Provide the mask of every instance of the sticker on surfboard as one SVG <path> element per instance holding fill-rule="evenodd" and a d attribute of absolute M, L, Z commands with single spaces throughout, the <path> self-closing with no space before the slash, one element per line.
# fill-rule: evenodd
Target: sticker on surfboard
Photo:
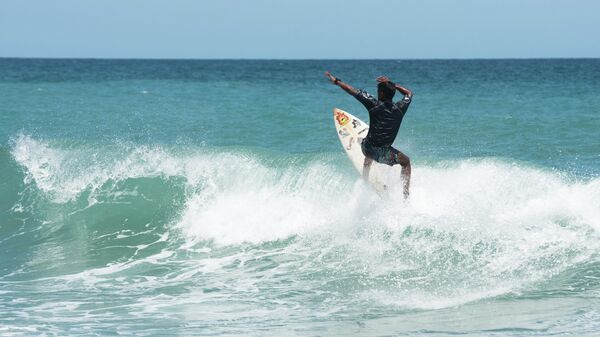
<path fill-rule="evenodd" d="M 334 109 L 335 120 L 336 119 L 338 125 L 343 126 L 345 126 L 350 120 L 346 113 L 340 110 L 337 110 L 337 113 Z"/>
<path fill-rule="evenodd" d="M 336 108 L 333 110 L 334 116 L 334 121 L 340 142 L 345 152 L 360 176 L 362 177 L 364 160 L 365 156 L 362 152 L 361 145 L 362 139 L 365 137 L 368 130 L 368 125 L 356 117 L 345 111 Z M 382 165 L 373 161 L 369 174 L 369 182 L 380 195 L 386 190 L 386 186 L 383 182 L 381 178 Z M 351 120 L 353 125 L 346 126 Z"/>

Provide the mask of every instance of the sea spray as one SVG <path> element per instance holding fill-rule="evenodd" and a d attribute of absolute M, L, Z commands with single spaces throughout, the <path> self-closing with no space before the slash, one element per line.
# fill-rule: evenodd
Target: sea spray
<path fill-rule="evenodd" d="M 162 264 L 204 264 L 203 260 L 172 260 L 173 253 L 208 249 L 207 262 L 214 252 L 227 262 L 216 269 L 216 273 L 226 272 L 234 260 L 242 270 L 263 253 L 296 256 L 288 267 L 320 270 L 316 279 L 322 287 L 352 301 L 375 300 L 383 293 L 382 302 L 408 308 L 436 308 L 525 291 L 537 287 L 575 265 L 588 263 L 598 252 L 597 230 L 600 225 L 600 180 L 573 181 L 554 172 L 519 164 L 490 159 L 440 163 L 433 166 L 416 165 L 410 202 L 403 202 L 398 192 L 382 200 L 350 170 L 338 169 L 346 163 L 313 157 L 300 166 L 284 157 L 277 160 L 278 166 L 263 164 L 263 160 L 247 151 L 237 154 L 201 148 L 186 154 L 177 153 L 177 149 L 133 147 L 115 144 L 93 148 L 61 147 L 20 135 L 15 141 L 11 153 L 25 175 L 26 193 L 34 193 L 40 201 L 35 205 L 21 205 L 36 214 L 36 226 L 24 229 L 44 238 L 39 244 L 43 251 L 59 251 L 48 258 L 42 255 L 27 263 L 24 272 L 42 268 L 49 275 L 61 277 L 76 271 L 88 275 L 86 268 L 121 264 L 120 271 L 140 268 L 137 259 L 151 259 L 157 253 Z M 238 276 L 243 283 L 257 276 L 253 267 Z M 81 262 L 68 253 L 79 250 Z M 86 263 L 93 255 L 94 263 Z"/>

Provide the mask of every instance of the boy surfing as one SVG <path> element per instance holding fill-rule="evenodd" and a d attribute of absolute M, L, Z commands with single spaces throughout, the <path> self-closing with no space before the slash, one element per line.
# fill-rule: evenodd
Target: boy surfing
<path fill-rule="evenodd" d="M 406 199 L 409 195 L 411 171 L 410 158 L 400 151 L 391 146 L 397 135 L 403 118 L 412 100 L 412 92 L 405 88 L 392 82 L 385 76 L 377 77 L 377 87 L 378 99 L 363 90 L 358 90 L 336 78 L 328 70 L 325 74 L 333 84 L 338 86 L 361 102 L 368 111 L 370 127 L 367 136 L 362 140 L 361 147 L 362 152 L 365 156 L 363 167 L 363 177 L 368 180 L 370 167 L 373 161 L 393 166 L 399 163 L 402 168 L 401 173 L 403 180 L 403 191 Z M 403 94 L 403 98 L 395 103 L 392 100 L 395 94 L 396 90 Z"/>

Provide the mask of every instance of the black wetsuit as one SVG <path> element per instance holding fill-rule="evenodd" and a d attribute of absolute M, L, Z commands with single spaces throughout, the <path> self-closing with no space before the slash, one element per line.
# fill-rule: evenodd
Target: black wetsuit
<path fill-rule="evenodd" d="M 397 135 L 403 118 L 411 102 L 411 96 L 405 95 L 403 99 L 395 103 L 391 100 L 381 101 L 377 100 L 373 96 L 360 89 L 354 97 L 366 107 L 369 113 L 369 118 L 370 126 L 369 131 L 366 137 L 367 141 L 373 146 L 379 147 L 386 146 L 391 146 Z"/>
<path fill-rule="evenodd" d="M 368 134 L 362 144 L 362 149 L 365 156 L 372 158 L 378 162 L 393 165 L 398 163 L 398 151 L 391 146 L 397 135 L 403 118 L 412 100 L 412 95 L 405 95 L 402 100 L 395 103 L 390 100 L 382 101 L 378 100 L 363 90 L 359 90 L 354 97 L 366 107 L 369 113 L 369 118 L 370 126 Z"/>

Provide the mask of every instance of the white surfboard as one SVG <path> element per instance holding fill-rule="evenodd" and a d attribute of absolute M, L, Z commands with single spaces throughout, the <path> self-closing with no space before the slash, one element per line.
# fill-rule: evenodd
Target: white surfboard
<path fill-rule="evenodd" d="M 339 139 L 344 149 L 354 166 L 362 177 L 363 171 L 363 166 L 365 157 L 362 152 L 361 147 L 361 143 L 368 133 L 369 126 L 358 118 L 349 113 L 334 107 L 333 113 L 334 117 L 334 122 Z M 380 195 L 386 190 L 386 186 L 383 182 L 381 173 L 383 165 L 373 161 L 369 173 L 369 182 Z"/>

